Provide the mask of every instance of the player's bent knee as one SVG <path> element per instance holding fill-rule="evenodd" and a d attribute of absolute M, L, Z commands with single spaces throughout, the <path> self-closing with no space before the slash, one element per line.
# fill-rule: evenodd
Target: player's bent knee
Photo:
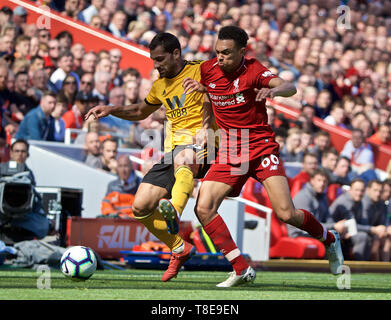
<path fill-rule="evenodd" d="M 150 208 L 150 207 L 143 204 L 135 201 L 132 205 L 132 209 L 133 213 L 136 217 L 142 217 L 147 215 L 151 213 L 153 208 Z"/>
<path fill-rule="evenodd" d="M 215 212 L 215 210 L 213 210 L 213 207 L 203 205 L 203 204 L 198 203 L 195 207 L 194 210 L 195 214 L 203 226 L 204 225 L 208 223 Z"/>
<path fill-rule="evenodd" d="M 280 210 L 276 211 L 277 216 L 282 222 L 287 223 L 292 223 L 294 219 L 296 212 L 288 209 L 284 210 Z"/>

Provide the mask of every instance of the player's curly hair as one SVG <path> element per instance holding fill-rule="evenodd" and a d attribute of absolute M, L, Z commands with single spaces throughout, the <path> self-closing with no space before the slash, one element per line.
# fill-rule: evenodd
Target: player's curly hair
<path fill-rule="evenodd" d="M 164 48 L 165 52 L 172 53 L 176 49 L 177 49 L 181 52 L 181 46 L 179 41 L 177 37 L 174 35 L 170 33 L 165 32 L 161 32 L 156 35 L 151 41 L 149 45 L 149 50 L 153 50 L 160 45 Z"/>
<path fill-rule="evenodd" d="M 236 26 L 226 26 L 221 28 L 218 34 L 218 39 L 221 40 L 232 40 L 234 41 L 236 46 L 240 48 L 246 47 L 247 46 L 247 42 L 249 38 L 246 32 L 242 29 Z"/>

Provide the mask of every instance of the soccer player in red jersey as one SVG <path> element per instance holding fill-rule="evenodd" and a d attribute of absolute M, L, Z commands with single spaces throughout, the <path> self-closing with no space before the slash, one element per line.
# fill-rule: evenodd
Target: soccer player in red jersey
<path fill-rule="evenodd" d="M 324 228 L 309 211 L 294 208 L 284 168 L 279 157 L 279 146 L 274 137 L 274 132 L 268 124 L 265 104 L 266 98 L 281 96 L 289 97 L 296 93 L 295 86 L 272 74 L 268 69 L 255 59 L 246 59 L 245 54 L 248 37 L 245 31 L 235 26 L 227 26 L 220 29 L 215 47 L 216 57 L 204 63 L 201 67 L 201 83 L 189 78 L 184 79 L 183 86 L 187 94 L 194 91 L 207 92 L 211 101 L 216 122 L 220 129 L 221 139 L 218 155 L 202 182 L 197 201 L 195 212 L 205 231 L 231 264 L 234 270 L 228 279 L 216 286 L 221 287 L 230 287 L 252 282 L 256 276 L 255 272 L 248 264 L 235 244 L 225 223 L 218 213 L 218 209 L 224 198 L 238 196 L 243 186 L 249 177 L 253 177 L 264 185 L 274 210 L 281 220 L 305 231 L 325 244 L 328 254 L 331 272 L 336 275 L 342 271 L 338 269 L 344 262 L 338 233 Z"/>

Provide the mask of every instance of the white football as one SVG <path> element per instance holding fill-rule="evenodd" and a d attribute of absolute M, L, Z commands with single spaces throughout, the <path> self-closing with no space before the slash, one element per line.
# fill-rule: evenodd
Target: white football
<path fill-rule="evenodd" d="M 63 274 L 67 277 L 73 280 L 77 281 L 81 281 L 89 279 L 93 274 L 96 270 L 97 266 L 97 260 L 93 250 L 87 247 L 81 246 L 74 246 L 66 250 L 62 256 L 60 262 L 60 267 Z"/>

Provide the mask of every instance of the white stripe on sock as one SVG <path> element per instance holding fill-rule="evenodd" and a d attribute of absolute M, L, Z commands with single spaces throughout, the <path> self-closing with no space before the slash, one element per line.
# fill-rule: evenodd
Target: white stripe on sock
<path fill-rule="evenodd" d="M 239 249 L 237 248 L 236 248 L 225 255 L 225 259 L 226 257 L 228 261 L 231 261 L 239 256 L 240 256 L 241 253 Z"/>

